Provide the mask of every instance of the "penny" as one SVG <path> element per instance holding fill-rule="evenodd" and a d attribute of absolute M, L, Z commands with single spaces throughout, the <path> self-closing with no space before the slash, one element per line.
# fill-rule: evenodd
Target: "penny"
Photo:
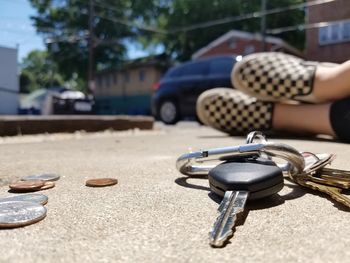
<path fill-rule="evenodd" d="M 46 183 L 43 181 L 38 180 L 35 180 L 31 181 L 20 181 L 13 183 L 9 185 L 10 189 L 14 191 L 22 191 L 20 192 L 27 191 L 35 191 L 40 189 Z"/>
<path fill-rule="evenodd" d="M 118 183 L 118 180 L 114 178 L 97 178 L 95 179 L 91 179 L 86 181 L 86 186 L 93 187 L 99 187 L 110 186 L 114 185 Z"/>
<path fill-rule="evenodd" d="M 40 194 L 34 194 L 30 193 L 32 194 L 20 194 L 12 196 L 4 197 L 5 198 L 0 198 L 0 202 L 18 201 L 22 201 L 38 203 L 44 205 L 48 202 L 48 198 L 46 195 Z"/>
<path fill-rule="evenodd" d="M 35 223 L 45 218 L 47 211 L 45 207 L 40 204 L 32 202 L 20 201 L 11 201 L 7 202 L 0 202 L 0 228 L 11 228 L 24 226 Z"/>
<path fill-rule="evenodd" d="M 25 181 L 37 180 L 48 181 L 56 181 L 60 179 L 60 176 L 56 174 L 42 174 L 40 175 L 32 175 L 24 177 L 20 180 Z"/>
<path fill-rule="evenodd" d="M 44 184 L 39 190 L 44 190 L 49 189 L 55 187 L 55 183 L 51 181 L 46 181 Z"/>

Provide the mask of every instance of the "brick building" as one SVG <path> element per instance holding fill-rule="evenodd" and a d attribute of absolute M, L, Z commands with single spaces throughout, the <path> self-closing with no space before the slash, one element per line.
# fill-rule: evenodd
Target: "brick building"
<path fill-rule="evenodd" d="M 256 52 L 259 52 L 263 50 L 262 42 L 262 38 L 260 34 L 255 34 L 243 31 L 231 30 L 225 34 L 210 43 L 196 52 L 192 55 L 192 59 L 208 57 L 217 55 L 228 54 L 245 55 Z M 279 38 L 267 36 L 265 40 L 266 42 L 266 51 L 280 51 L 292 54 L 298 56 L 302 57 L 303 55 L 300 51 L 290 45 Z"/>
<path fill-rule="evenodd" d="M 318 28 L 308 29 L 306 32 L 306 56 L 308 60 L 323 61 L 336 62 L 340 63 L 350 59 L 350 0 L 338 0 L 320 5 L 311 6 L 308 8 L 307 17 L 307 23 L 310 24 L 324 22 L 329 22 L 326 26 Z M 309 0 L 310 2 L 314 0 Z"/>

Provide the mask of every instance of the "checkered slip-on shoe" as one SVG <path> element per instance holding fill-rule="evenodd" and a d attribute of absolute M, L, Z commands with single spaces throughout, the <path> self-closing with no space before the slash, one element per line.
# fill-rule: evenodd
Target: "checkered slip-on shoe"
<path fill-rule="evenodd" d="M 316 69 L 319 64 L 331 67 L 338 64 L 326 63 L 321 63 L 306 61 L 291 55 L 275 52 L 265 52 L 248 55 L 244 57 L 240 62 L 237 62 L 233 69 L 231 76 L 232 83 L 235 88 L 249 95 L 264 101 L 294 101 L 316 103 L 316 99 L 312 94 L 314 78 Z"/>
<path fill-rule="evenodd" d="M 228 88 L 214 88 L 216 89 L 211 89 L 201 94 L 198 98 L 196 108 L 199 119 L 205 124 L 221 131 L 234 135 L 244 135 L 249 132 L 254 130 L 265 131 L 271 130 L 272 126 L 272 119 L 274 104 L 270 102 L 259 101 L 255 98 L 249 96 L 239 91 Z"/>

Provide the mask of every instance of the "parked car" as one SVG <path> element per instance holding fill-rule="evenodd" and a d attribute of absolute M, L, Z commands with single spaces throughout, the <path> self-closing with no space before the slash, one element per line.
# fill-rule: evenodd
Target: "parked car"
<path fill-rule="evenodd" d="M 238 56 L 226 55 L 228 56 L 218 56 L 197 60 L 190 61 L 174 67 L 168 70 L 164 76 L 155 86 L 155 92 L 152 98 L 152 114 L 157 118 L 167 124 L 174 124 L 181 119 L 188 118 L 196 118 L 196 101 L 200 94 L 206 90 L 218 87 L 232 87 L 230 78 L 230 74 L 234 64 L 242 57 Z"/>
<path fill-rule="evenodd" d="M 71 90 L 63 87 L 53 87 L 55 88 L 44 89 L 40 89 L 33 92 L 26 97 L 21 101 L 19 110 L 19 114 L 33 114 L 37 115 L 44 114 L 42 115 L 57 114 L 91 114 L 93 110 L 94 100 L 80 91 Z"/>

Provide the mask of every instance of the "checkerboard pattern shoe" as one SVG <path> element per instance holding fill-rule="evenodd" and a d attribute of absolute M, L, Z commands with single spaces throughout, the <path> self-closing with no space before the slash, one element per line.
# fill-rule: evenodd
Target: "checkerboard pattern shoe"
<path fill-rule="evenodd" d="M 316 103 L 316 98 L 312 95 L 314 76 L 318 63 L 305 61 L 292 55 L 276 52 L 265 52 L 248 55 L 235 65 L 231 75 L 231 79 L 234 87 L 239 90 L 249 95 L 264 101 L 295 101 Z"/>
<path fill-rule="evenodd" d="M 196 109 L 199 119 L 205 124 L 221 131 L 234 135 L 245 135 L 246 133 L 254 130 L 265 131 L 271 130 L 272 126 L 272 117 L 274 104 L 270 102 L 266 102 L 260 101 L 241 92 L 230 88 L 214 88 L 216 89 L 211 89 L 201 94 L 197 101 Z"/>

